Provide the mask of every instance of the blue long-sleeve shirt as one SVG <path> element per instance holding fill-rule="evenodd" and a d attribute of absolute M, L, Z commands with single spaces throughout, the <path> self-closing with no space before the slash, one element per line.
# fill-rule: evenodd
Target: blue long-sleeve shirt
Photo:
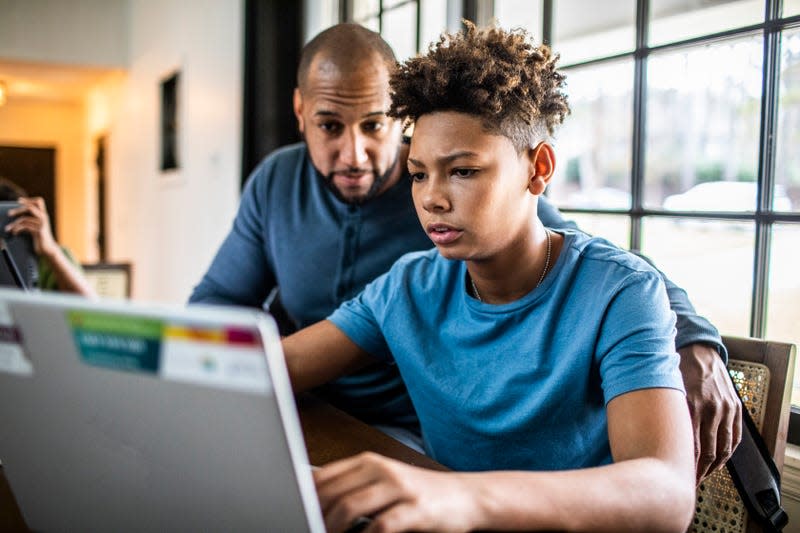
<path fill-rule="evenodd" d="M 191 295 L 190 302 L 198 302 L 261 307 L 273 288 L 279 287 L 281 303 L 295 326 L 301 328 L 326 318 L 343 302 L 359 294 L 366 284 L 390 269 L 396 260 L 407 252 L 430 249 L 433 245 L 418 221 L 412 201 L 410 180 L 402 179 L 390 189 L 362 205 L 346 205 L 333 195 L 311 163 L 305 143 L 280 148 L 264 159 L 248 178 L 233 226 L 204 276 Z M 328 401 L 367 422 L 399 426 L 417 430 L 417 418 L 396 368 L 389 365 L 376 365 L 327 385 L 319 391 Z M 685 292 L 664 277 L 671 306 L 678 316 L 676 345 L 680 347 L 696 342 L 703 342 L 718 346 L 725 357 L 718 331 L 708 321 L 696 313 Z M 554 206 L 541 196 L 538 215 L 545 226 L 556 228 L 577 228 L 575 224 L 565 220 Z"/>

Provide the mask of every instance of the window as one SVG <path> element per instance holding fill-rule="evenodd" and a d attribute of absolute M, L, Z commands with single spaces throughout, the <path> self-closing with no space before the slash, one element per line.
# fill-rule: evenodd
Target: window
<path fill-rule="evenodd" d="M 380 33 L 392 47 L 398 59 L 402 61 L 414 55 L 425 48 L 431 41 L 436 39 L 447 26 L 447 18 L 448 0 L 351 0 L 342 2 L 343 8 L 342 19 L 353 21 Z"/>
<path fill-rule="evenodd" d="M 695 306 L 726 334 L 767 338 L 800 344 L 800 279 L 795 273 L 800 239 L 800 109 L 800 0 L 716 0 L 708 3 L 689 0 L 627 0 L 605 3 L 600 13 L 594 0 L 542 0 L 538 2 L 495 0 L 495 12 L 501 25 L 515 27 L 523 21 L 534 36 L 541 36 L 561 55 L 573 112 L 554 140 L 559 168 L 547 194 L 584 228 L 649 256 L 678 284 L 687 289 Z M 800 445 L 800 364 L 794 387 L 791 440 Z M 591 11 L 592 17 L 574 15 Z"/>

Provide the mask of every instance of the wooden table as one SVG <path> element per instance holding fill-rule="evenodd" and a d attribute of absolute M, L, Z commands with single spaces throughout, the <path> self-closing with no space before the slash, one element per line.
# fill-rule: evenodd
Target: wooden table
<path fill-rule="evenodd" d="M 298 397 L 298 409 L 311 465 L 321 466 L 332 461 L 352 456 L 364 451 L 372 451 L 417 466 L 439 470 L 447 470 L 445 467 L 342 411 L 311 395 L 304 394 Z M 28 531 L 10 488 L 0 466 L 0 531 Z"/>

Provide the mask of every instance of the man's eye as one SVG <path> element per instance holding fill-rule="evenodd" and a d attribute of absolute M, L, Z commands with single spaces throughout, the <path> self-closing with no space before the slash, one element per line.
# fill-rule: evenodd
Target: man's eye
<path fill-rule="evenodd" d="M 368 132 L 376 132 L 381 130 L 384 126 L 383 122 L 373 121 L 375 122 L 367 122 L 362 125 L 363 131 Z"/>
<path fill-rule="evenodd" d="M 319 124 L 319 128 L 323 130 L 324 132 L 334 134 L 340 132 L 342 128 L 341 124 L 334 122 L 324 122 Z"/>
<path fill-rule="evenodd" d="M 475 169 L 461 168 L 455 168 L 451 173 L 453 176 L 461 178 L 467 178 L 473 176 L 477 172 Z"/>

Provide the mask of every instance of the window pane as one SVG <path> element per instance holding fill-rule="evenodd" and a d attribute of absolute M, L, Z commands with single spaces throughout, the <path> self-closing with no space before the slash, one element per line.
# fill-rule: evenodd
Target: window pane
<path fill-rule="evenodd" d="M 359 20 L 359 24 L 373 31 L 378 32 L 379 30 L 379 18 L 376 16 L 360 21 Z"/>
<path fill-rule="evenodd" d="M 797 275 L 797 251 L 800 247 L 800 225 L 776 224 L 773 230 L 771 252 L 766 331 L 766 339 L 794 343 L 800 347 L 800 293 L 800 279 Z M 792 404 L 800 406 L 800 365 L 796 365 L 796 370 L 792 398 Z"/>
<path fill-rule="evenodd" d="M 379 0 L 351 0 L 353 21 L 361 22 L 368 18 L 375 17 L 379 14 Z"/>
<path fill-rule="evenodd" d="M 643 221 L 643 252 L 676 284 L 686 290 L 698 313 L 706 317 L 724 334 L 744 336 L 749 335 L 750 311 L 751 306 L 754 244 L 754 223 L 701 220 L 697 219 L 645 217 Z"/>
<path fill-rule="evenodd" d="M 383 9 L 385 10 L 401 3 L 409 1 L 410 0 L 383 0 Z M 410 3 L 416 3 L 412 0 L 411 1 Z"/>
<path fill-rule="evenodd" d="M 726 0 L 711 2 L 699 2 L 695 0 L 651 0 L 651 18 L 649 30 L 649 41 L 652 46 L 720 32 L 763 22 L 765 9 L 763 0 Z"/>
<path fill-rule="evenodd" d="M 752 36 L 652 55 L 647 66 L 647 102 L 644 203 L 648 206 L 679 210 L 699 210 L 754 211 L 756 206 L 756 187 L 761 89 L 762 36 Z M 707 182 L 726 182 L 699 188 L 694 187 Z"/>
<path fill-rule="evenodd" d="M 554 12 L 553 49 L 561 54 L 562 63 L 566 65 L 591 59 L 632 51 L 635 46 L 635 24 L 636 0 L 617 0 L 603 3 L 603 9 L 598 9 L 596 0 L 561 0 L 553 3 Z"/>
<path fill-rule="evenodd" d="M 438 40 L 441 33 L 447 29 L 447 0 L 421 0 L 421 13 L 420 18 L 421 30 L 421 47 L 420 52 L 427 50 L 428 45 Z"/>
<path fill-rule="evenodd" d="M 391 46 L 400 62 L 408 58 L 416 54 L 416 33 L 417 29 L 416 20 L 416 7 L 415 3 L 409 3 L 389 11 L 384 11 L 383 18 L 382 35 Z"/>
<path fill-rule="evenodd" d="M 630 59 L 609 63 L 565 70 L 568 94 L 572 111 L 556 135 L 554 143 L 556 162 L 556 172 L 550 186 L 550 196 L 559 206 L 606 209 L 628 209 L 630 205 L 630 175 L 631 159 L 633 63 Z"/>
<path fill-rule="evenodd" d="M 595 236 L 604 238 L 623 249 L 629 249 L 630 237 L 630 220 L 628 216 L 622 215 L 601 215 L 577 213 L 563 213 L 563 216 L 568 220 L 574 221 L 578 225 L 580 229 Z"/>
<path fill-rule="evenodd" d="M 511 28 L 522 27 L 529 31 L 533 37 L 533 41 L 537 43 L 541 43 L 543 39 L 542 30 L 542 0 L 494 0 L 494 16 L 503 28 Z"/>
<path fill-rule="evenodd" d="M 800 151 L 798 147 L 800 143 L 800 30 L 795 30 L 783 32 L 781 50 L 781 62 L 776 151 L 776 187 L 773 197 L 773 209 L 780 211 L 800 211 Z"/>
<path fill-rule="evenodd" d="M 786 17 L 795 15 L 800 14 L 800 0 L 783 0 L 783 16 Z"/>

